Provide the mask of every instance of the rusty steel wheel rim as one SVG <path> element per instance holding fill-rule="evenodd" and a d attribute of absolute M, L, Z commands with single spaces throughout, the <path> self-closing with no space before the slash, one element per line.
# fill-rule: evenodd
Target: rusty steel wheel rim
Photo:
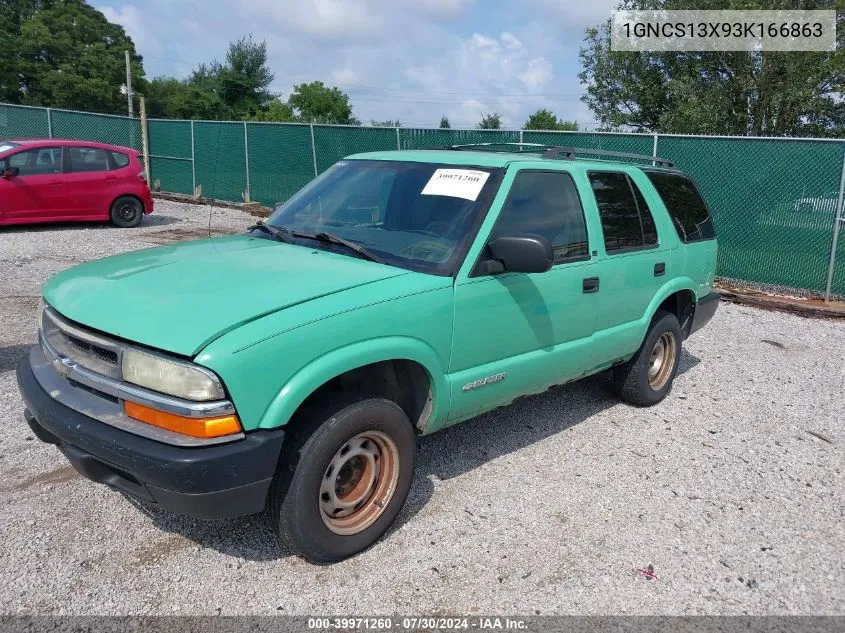
<path fill-rule="evenodd" d="M 399 454 L 395 443 L 390 437 L 379 431 L 366 431 L 351 438 L 338 450 L 328 465 L 322 480 L 319 493 L 320 512 L 323 522 L 332 532 L 342 535 L 357 534 L 371 525 L 381 516 L 394 494 L 399 476 Z"/>
<path fill-rule="evenodd" d="M 665 332 L 656 341 L 651 351 L 648 369 L 648 381 L 651 388 L 656 391 L 664 387 L 670 378 L 674 367 L 677 350 L 677 346 L 675 338 L 671 332 Z"/>

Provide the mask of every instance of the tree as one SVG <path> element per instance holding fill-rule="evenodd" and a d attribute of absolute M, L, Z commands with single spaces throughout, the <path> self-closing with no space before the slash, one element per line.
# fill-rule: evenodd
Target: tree
<path fill-rule="evenodd" d="M 523 126 L 523 129 L 532 130 L 571 131 L 578 131 L 578 123 L 571 121 L 566 121 L 558 119 L 555 114 L 547 109 L 541 109 L 531 114 Z"/>
<path fill-rule="evenodd" d="M 216 79 L 218 93 L 222 101 L 230 111 L 233 118 L 240 119 L 254 115 L 266 107 L 275 95 L 268 90 L 275 77 L 267 65 L 267 51 L 266 40 L 256 44 L 250 35 L 229 44 L 225 65 L 212 62 L 211 73 Z"/>
<path fill-rule="evenodd" d="M 273 120 L 292 120 L 293 116 L 290 108 L 286 111 L 268 88 L 275 77 L 267 65 L 266 42 L 256 43 L 248 36 L 229 44 L 225 63 L 214 60 L 207 64 L 199 64 L 185 81 L 167 77 L 158 77 L 146 83 L 142 90 L 147 98 L 150 116 L 159 117 L 218 120 L 226 119 Z"/>
<path fill-rule="evenodd" d="M 124 51 L 129 49 L 133 84 L 142 85 L 144 75 L 141 57 L 136 54 L 134 45 L 122 27 L 109 22 L 102 13 L 82 0 L 9 0 L 0 3 L 0 29 L 4 40 L 0 55 L 0 97 L 4 100 L 22 104 L 81 109 L 105 112 L 122 113 L 126 112 L 126 96 L 120 92 L 125 81 Z"/>
<path fill-rule="evenodd" d="M 439 126 L 440 129 L 448 129 L 452 126 L 450 126 L 450 122 L 447 116 L 443 115 L 441 118 Z"/>
<path fill-rule="evenodd" d="M 22 22 L 31 18 L 38 6 L 34 0 L 7 0 L 0 3 L 0 31 L 3 35 L 3 46 L 0 46 L 0 102 L 20 103 L 22 97 L 19 68 L 20 61 L 18 53 L 20 32 Z"/>
<path fill-rule="evenodd" d="M 294 86 L 294 90 L 288 101 L 300 121 L 311 123 L 346 124 L 357 125 L 361 122 L 352 116 L 352 107 L 349 102 L 349 97 L 336 87 L 329 88 L 320 81 L 315 81 L 310 83 L 304 83 Z"/>
<path fill-rule="evenodd" d="M 182 114 L 187 100 L 187 94 L 189 90 L 187 83 L 172 77 L 157 77 L 146 82 L 138 89 L 145 96 L 148 117 L 157 118 L 183 118 Z"/>
<path fill-rule="evenodd" d="M 808 9 L 838 9 L 837 50 L 830 52 L 651 52 L 639 53 L 610 51 L 610 23 L 589 30 L 580 54 L 582 69 L 579 77 L 587 89 L 583 99 L 605 128 L 627 128 L 639 131 L 747 135 L 845 135 L 845 48 L 842 43 L 845 32 L 845 0 L 815 0 Z M 621 9 L 703 9 L 699 0 L 622 0 Z M 720 0 L 717 9 L 793 9 L 792 0 Z"/>
<path fill-rule="evenodd" d="M 261 122 L 292 122 L 296 120 L 291 106 L 286 102 L 281 101 L 278 97 L 269 102 L 269 104 L 267 108 L 250 117 L 246 120 Z"/>
<path fill-rule="evenodd" d="M 494 113 L 490 114 L 485 114 L 482 118 L 478 125 L 478 129 L 492 129 L 496 130 L 501 129 L 501 117 L 498 113 Z"/>

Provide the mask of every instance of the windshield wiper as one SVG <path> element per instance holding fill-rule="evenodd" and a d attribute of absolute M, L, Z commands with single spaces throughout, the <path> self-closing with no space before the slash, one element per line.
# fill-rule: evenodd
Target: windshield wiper
<path fill-rule="evenodd" d="M 277 240 L 288 244 L 292 243 L 292 240 L 287 229 L 274 227 L 266 224 L 262 221 L 259 221 L 247 229 L 248 231 L 259 230 L 267 233 L 272 236 Z"/>
<path fill-rule="evenodd" d="M 325 232 L 321 232 L 315 235 L 293 232 L 291 235 L 302 238 L 311 239 L 334 244 L 342 246 L 353 251 L 363 258 L 377 263 L 386 264 L 385 260 L 373 254 L 359 244 L 345 239 L 339 236 Z"/>

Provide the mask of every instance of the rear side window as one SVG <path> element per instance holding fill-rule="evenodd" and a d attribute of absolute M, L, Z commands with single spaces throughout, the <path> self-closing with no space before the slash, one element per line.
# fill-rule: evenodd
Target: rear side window
<path fill-rule="evenodd" d="M 69 147 L 70 163 L 70 173 L 108 171 L 109 167 L 106 151 L 99 148 L 77 147 Z"/>
<path fill-rule="evenodd" d="M 715 230 L 707 206 L 693 183 L 688 177 L 678 174 L 644 170 L 663 201 L 666 207 L 681 240 L 687 243 L 715 238 Z"/>
<path fill-rule="evenodd" d="M 114 165 L 113 169 L 117 169 L 125 167 L 129 164 L 130 160 L 128 156 L 124 153 L 115 151 L 110 152 Z"/>
<path fill-rule="evenodd" d="M 633 249 L 656 246 L 658 242 L 656 227 L 651 213 L 640 191 L 627 175 L 621 172 L 598 172 L 594 171 L 587 174 L 598 206 L 604 236 L 605 248 L 609 254 Z"/>
<path fill-rule="evenodd" d="M 521 171 L 517 175 L 491 234 L 491 239 L 508 234 L 531 233 L 547 238 L 553 249 L 555 263 L 589 258 L 587 233 L 583 209 L 572 177 L 566 172 L 543 172 Z"/>

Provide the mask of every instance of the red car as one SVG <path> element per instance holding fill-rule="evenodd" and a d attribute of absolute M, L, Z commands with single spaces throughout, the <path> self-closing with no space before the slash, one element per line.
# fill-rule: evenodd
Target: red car
<path fill-rule="evenodd" d="M 0 225 L 64 221 L 110 221 L 118 227 L 133 227 L 139 225 L 143 215 L 153 212 L 153 200 L 137 150 L 95 142 L 51 139 L 37 140 L 0 140 Z"/>

